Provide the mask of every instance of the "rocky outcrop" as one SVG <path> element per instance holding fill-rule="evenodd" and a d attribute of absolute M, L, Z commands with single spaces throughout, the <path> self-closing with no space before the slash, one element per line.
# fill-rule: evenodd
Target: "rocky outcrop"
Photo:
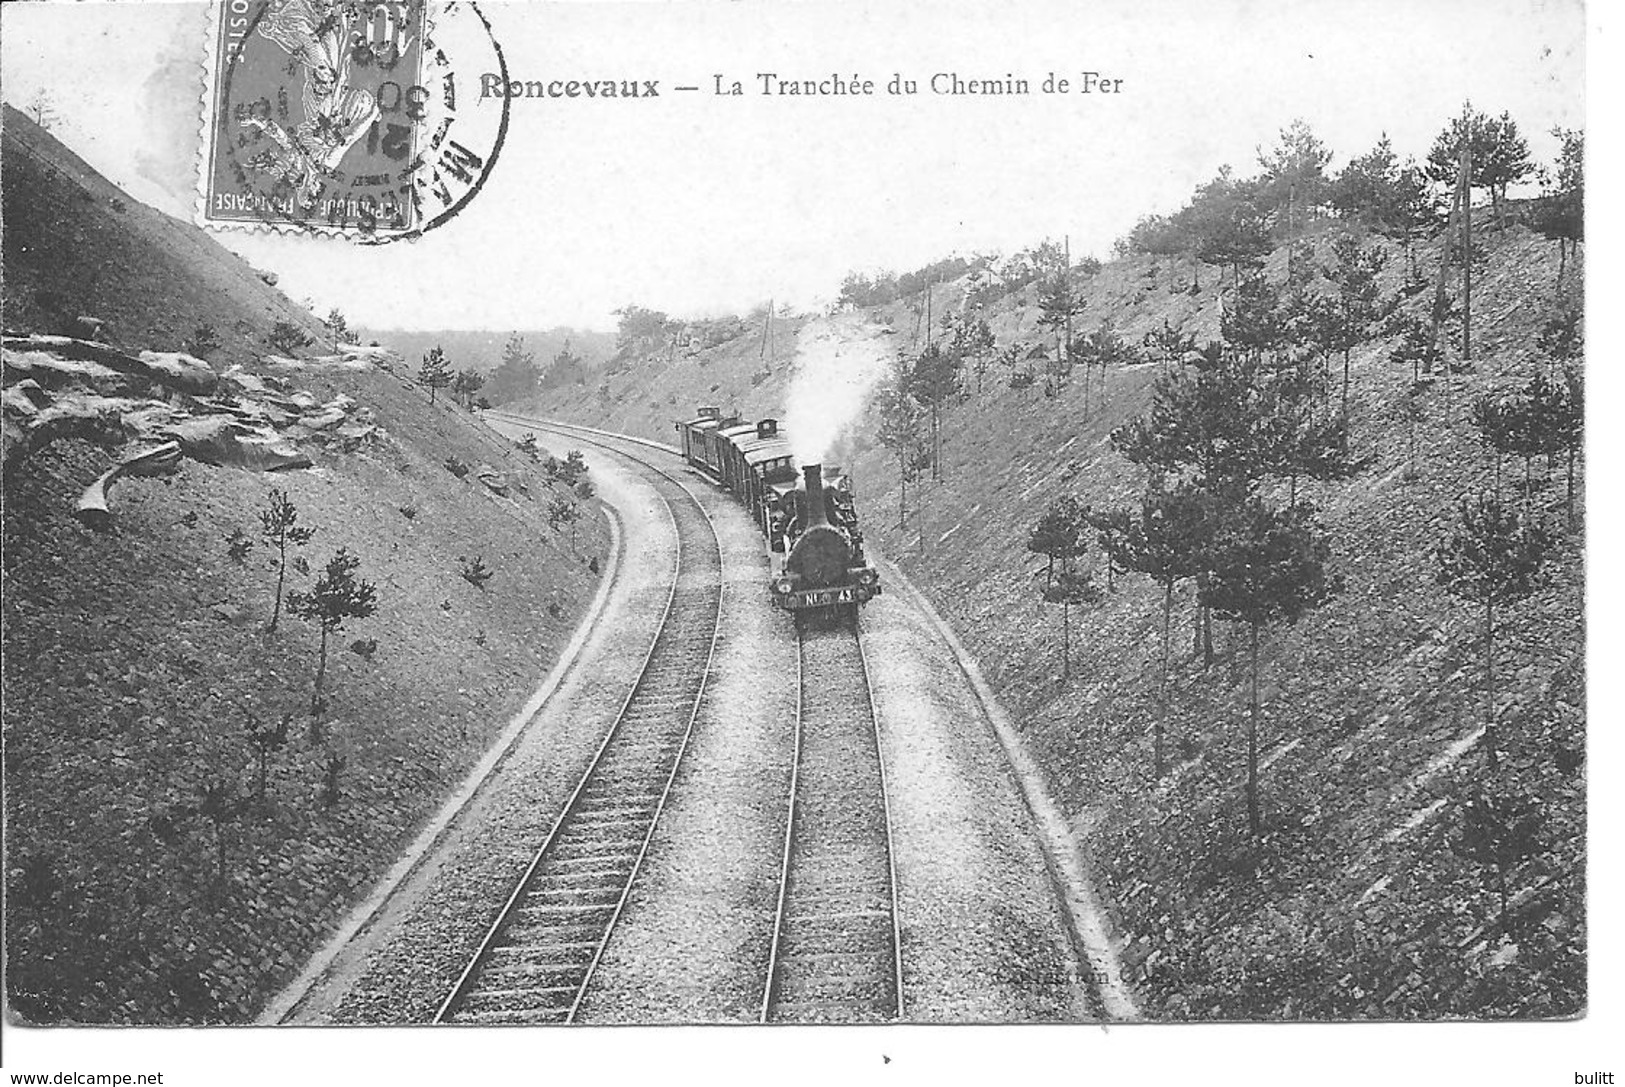
<path fill-rule="evenodd" d="M 237 365 L 220 374 L 200 358 L 181 352 L 144 351 L 136 356 L 101 342 L 63 336 L 6 334 L 3 343 L 3 431 L 5 472 L 53 441 L 70 436 L 125 452 L 124 463 L 89 487 L 80 510 L 92 522 L 108 518 L 106 487 L 122 470 L 137 474 L 154 465 L 174 463 L 172 458 L 151 459 L 155 445 L 205 463 L 263 471 L 308 467 L 313 462 L 300 445 L 349 450 L 383 436 L 370 411 L 345 394 L 326 400 L 291 386 L 289 377 L 252 373 Z M 370 354 L 348 354 L 300 362 L 297 368 L 365 368 L 373 364 Z"/>

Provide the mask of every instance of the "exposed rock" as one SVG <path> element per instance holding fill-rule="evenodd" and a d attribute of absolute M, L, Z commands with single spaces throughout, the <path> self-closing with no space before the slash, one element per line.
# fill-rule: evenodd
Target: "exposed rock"
<path fill-rule="evenodd" d="M 138 359 L 159 375 L 167 386 L 195 395 L 207 395 L 214 392 L 219 383 L 219 377 L 205 361 L 189 354 L 178 352 L 163 352 L 142 351 Z"/>
<path fill-rule="evenodd" d="M 180 443 L 170 441 L 142 451 L 128 458 L 102 475 L 83 492 L 75 511 L 80 520 L 94 528 L 105 528 L 111 523 L 111 512 L 108 505 L 109 491 L 113 482 L 123 475 L 151 476 L 171 473 L 177 469 L 181 454 Z"/>
<path fill-rule="evenodd" d="M 496 471 L 490 464 L 481 464 L 475 470 L 476 478 L 489 489 L 499 495 L 506 495 L 509 490 L 509 481 L 505 475 Z"/>

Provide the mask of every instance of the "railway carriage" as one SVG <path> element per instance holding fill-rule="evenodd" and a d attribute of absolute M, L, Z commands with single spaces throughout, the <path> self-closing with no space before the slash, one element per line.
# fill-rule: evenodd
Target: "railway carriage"
<path fill-rule="evenodd" d="M 878 572 L 865 559 L 850 477 L 835 466 L 797 465 L 788 438 L 772 417 L 745 424 L 735 417 L 723 417 L 715 407 L 701 407 L 694 419 L 675 423 L 684 459 L 723 485 L 751 513 L 773 554 L 784 556 L 775 563 L 769 590 L 774 604 L 795 614 L 798 623 L 812 617 L 855 617 L 858 607 L 882 591 Z"/>

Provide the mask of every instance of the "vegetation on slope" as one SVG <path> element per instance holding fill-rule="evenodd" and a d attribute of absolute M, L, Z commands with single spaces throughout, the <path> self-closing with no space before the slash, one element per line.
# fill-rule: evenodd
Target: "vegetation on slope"
<path fill-rule="evenodd" d="M 203 234 L 132 202 L 48 136 L 8 110 L 5 123 L 5 297 L 8 328 L 51 333 L 85 315 L 100 321 L 99 337 L 127 349 L 179 350 L 205 323 L 217 331 L 214 345 L 192 344 L 215 369 L 241 366 L 239 384 L 296 382 L 317 404 L 350 397 L 371 421 L 365 440 L 329 441 L 309 429 L 292 439 L 314 467 L 266 475 L 184 459 L 173 475 L 122 480 L 113 495 L 111 528 L 99 532 L 72 515 L 81 489 L 129 451 L 103 433 L 69 434 L 6 465 L 3 532 L 7 975 L 11 1008 L 31 1022 L 244 1022 L 299 969 L 476 760 L 553 664 L 594 590 L 608 535 L 586 481 L 492 435 L 461 407 L 431 403 L 410 365 L 384 352 L 363 352 L 364 366 L 325 355 L 322 325 Z M 324 615 L 331 619 L 322 689 L 316 690 Z M 280 327 L 278 351 L 304 356 L 290 364 L 265 361 Z M 8 424 L 16 383 L 7 343 Z"/>
<path fill-rule="evenodd" d="M 1507 201 L 1505 188 L 1534 170 L 1510 120 L 1467 112 L 1443 131 L 1428 168 L 1399 163 L 1382 145 L 1331 175 L 1330 154 L 1302 125 L 1287 130 L 1254 179 L 1223 173 L 1178 214 L 1142 222 L 1110 264 L 1070 263 L 1059 246 L 1040 246 L 1005 264 L 977 261 L 950 283 L 916 274 L 916 293 L 901 296 L 892 277 L 849 279 L 848 293 L 893 334 L 899 361 L 870 418 L 839 456 L 855 463 L 869 537 L 912 572 L 982 661 L 1071 814 L 1124 938 L 1127 970 L 1149 1015 L 1192 1018 L 1569 1016 L 1585 1006 L 1582 504 L 1570 505 L 1566 451 L 1496 435 L 1496 418 L 1582 357 L 1579 138 L 1570 132 L 1538 202 Z M 1286 378 L 1305 378 L 1292 455 L 1244 469 L 1241 492 L 1276 510 L 1313 506 L 1316 543 L 1288 548 L 1323 562 L 1330 589 L 1295 621 L 1260 627 L 1221 621 L 1247 612 L 1189 576 L 1174 579 L 1174 653 L 1162 678 L 1164 586 L 1107 563 L 1101 548 L 1161 485 L 1213 483 L 1236 433 L 1216 425 L 1209 463 L 1130 461 L 1112 436 L 1206 372 L 1246 374 L 1238 404 L 1286 395 Z M 543 395 L 541 408 L 659 438 L 698 402 L 753 415 L 780 413 L 787 384 L 747 339 L 688 359 L 657 351 L 594 389 Z M 1511 593 L 1493 608 L 1493 673 L 1487 668 L 1485 604 L 1461 585 L 1458 537 L 1485 492 L 1518 517 L 1506 548 L 1552 538 L 1526 594 Z M 1463 143 L 1474 147 L 1469 186 L 1492 197 L 1473 234 L 1471 318 L 1462 283 L 1460 209 L 1448 205 Z M 1091 511 L 1069 552 L 1027 545 L 1062 499 Z M 1472 359 L 1458 346 L 1470 318 Z"/>

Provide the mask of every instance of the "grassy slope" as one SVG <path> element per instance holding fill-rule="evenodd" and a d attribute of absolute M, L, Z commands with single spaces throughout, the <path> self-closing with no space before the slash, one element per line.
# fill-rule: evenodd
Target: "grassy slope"
<path fill-rule="evenodd" d="M 242 1021 L 290 977 L 428 816 L 551 666 L 597 583 L 586 563 L 608 545 L 602 518 L 587 508 L 576 555 L 544 522 L 548 487 L 531 474 L 528 493 L 504 500 L 444 469 L 447 456 L 527 475 L 513 451 L 456 408 L 430 404 L 401 374 L 311 371 L 292 379 L 324 399 L 342 391 L 370 409 L 389 437 L 349 456 L 310 449 L 314 470 L 269 476 L 187 462 L 173 478 L 122 481 L 114 491 L 115 530 L 98 536 L 70 516 L 79 489 L 113 462 L 108 451 L 72 440 L 51 446 L 4 481 L 4 607 L 8 969 L 13 1009 L 32 1020 Z M 7 328 L 49 330 L 54 306 L 103 318 L 106 338 L 125 347 L 173 350 L 200 320 L 215 324 L 224 343 L 211 362 L 256 365 L 272 320 L 315 322 L 200 232 L 126 199 L 53 140 L 7 110 L 5 140 L 5 284 Z M 308 713 L 317 642 L 313 626 L 287 616 L 267 635 L 274 580 L 262 545 L 241 565 L 229 561 L 223 537 L 234 528 L 258 536 L 258 512 L 272 487 L 284 488 L 316 535 L 304 552 L 315 570 L 341 545 L 356 554 L 379 589 L 378 613 L 345 629 L 332 648 L 329 710 L 320 729 Z M 169 833 L 152 816 L 198 802 L 201 786 L 220 780 L 252 793 L 256 776 L 246 735 L 249 715 L 266 724 L 293 712 L 290 744 L 271 758 L 267 802 L 225 826 L 226 879 L 216 877 L 215 827 L 193 818 Z M 459 576 L 459 556 L 478 554 L 498 572 L 482 593 Z M 319 799 L 328 757 L 344 757 L 340 802 L 330 807 Z M 370 658 L 347 648 L 356 640 L 377 642 Z M 311 578 L 289 572 L 289 588 L 309 588 Z"/>
<path fill-rule="evenodd" d="M 1483 721 L 1480 615 L 1433 584 L 1431 550 L 1452 523 L 1458 495 L 1491 482 L 1489 463 L 1466 421 L 1466 398 L 1496 384 L 1526 380 L 1535 371 L 1534 336 L 1555 305 L 1556 249 L 1516 227 L 1488 239 L 1489 262 L 1474 286 L 1479 366 L 1453 383 L 1451 425 L 1439 426 L 1446 393 L 1433 389 L 1418 437 L 1418 476 L 1408 479 L 1406 429 L 1395 413 L 1410 373 L 1386 362 L 1386 341 L 1354 353 L 1352 398 L 1356 452 L 1375 452 L 1376 462 L 1352 482 L 1307 487 L 1333 537 L 1345 593 L 1295 628 L 1268 630 L 1262 650 L 1264 805 L 1271 836 L 1260 846 L 1248 841 L 1240 786 L 1245 764 L 1246 643 L 1220 626 L 1211 670 L 1191 655 L 1190 587 L 1175 606 L 1176 666 L 1168 718 L 1181 766 L 1160 785 L 1150 773 L 1161 592 L 1141 579 L 1120 577 L 1099 608 L 1073 612 L 1073 677 L 1060 682 L 1060 613 L 1039 601 L 1025 532 L 1054 495 L 1071 492 L 1096 505 L 1133 502 L 1144 477 L 1108 448 L 1109 431 L 1148 404 L 1154 366 L 1111 374 L 1105 408 L 1075 380 L 1057 400 L 1007 388 L 991 373 L 986 390 L 946 416 L 945 483 L 926 485 L 924 511 L 899 530 L 896 467 L 873 445 L 871 420 L 853 440 L 868 533 L 916 576 L 980 658 L 1070 811 L 1127 942 L 1126 968 L 1149 1014 L 1173 1017 L 1570 1015 L 1584 1005 L 1584 770 L 1559 770 L 1554 752 L 1584 750 L 1582 538 L 1567 534 L 1540 592 L 1505 612 L 1498 638 L 1499 710 L 1510 755 L 1500 775 L 1489 775 L 1481 753 L 1448 754 Z M 776 376 L 751 387 L 757 345 L 740 341 L 691 361 L 656 360 L 543 407 L 656 437 L 697 402 L 736 402 L 746 416 L 781 411 L 785 385 Z M 1541 854 L 1514 872 L 1511 889 L 1539 888 L 1510 943 L 1470 939 L 1495 910 L 1487 874 L 1452 853 L 1459 799 L 1479 783 L 1537 793 L 1550 808 Z M 1112 263 L 1086 283 L 1085 329 L 1106 318 L 1130 341 L 1167 321 L 1204 339 L 1217 335 L 1216 270 L 1205 269 L 1202 293 L 1188 294 L 1189 272 L 1140 258 Z M 1000 344 L 1041 341 L 1031 287 L 989 313 Z M 1537 464 L 1535 504 L 1551 523 L 1563 516 L 1562 466 L 1547 481 Z M 911 341 L 915 317 L 896 304 L 874 315 Z M 948 284 L 934 298 L 938 312 L 957 303 L 962 288 Z M 1395 252 L 1385 286 L 1398 289 L 1401 262 Z M 1523 466 L 1507 463 L 1508 489 Z M 1281 252 L 1269 272 L 1284 278 Z"/>

